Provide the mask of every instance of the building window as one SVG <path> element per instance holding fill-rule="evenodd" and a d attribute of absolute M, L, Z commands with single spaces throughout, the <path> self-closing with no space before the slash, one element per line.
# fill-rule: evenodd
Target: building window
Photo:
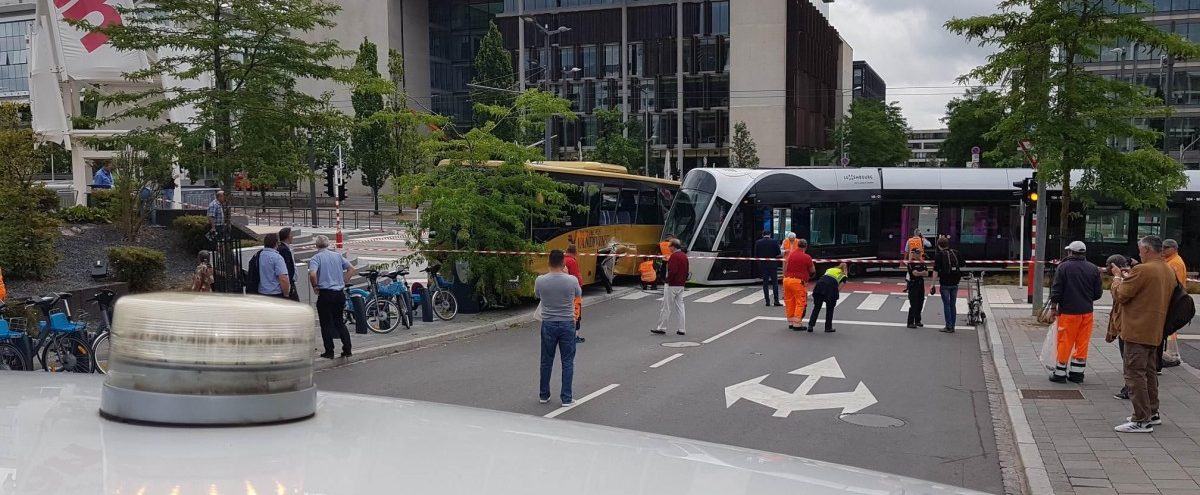
<path fill-rule="evenodd" d="M 661 109 L 673 109 L 677 108 L 677 82 L 675 78 L 671 78 L 667 79 L 663 79 L 659 84 L 658 98 L 661 105 Z"/>
<path fill-rule="evenodd" d="M 1106 209 L 1092 208 L 1086 214 L 1085 240 L 1089 242 L 1110 243 L 1124 243 L 1128 242 L 1129 226 L 1129 211 L 1118 209 Z"/>
<path fill-rule="evenodd" d="M 563 74 L 565 78 L 569 70 L 576 67 L 575 52 L 575 47 L 562 47 L 559 51 L 559 55 L 560 61 L 558 69 L 560 74 Z"/>
<path fill-rule="evenodd" d="M 722 48 L 720 52 L 720 55 L 722 59 L 721 63 L 722 67 L 722 72 L 729 72 L 730 68 L 730 53 L 731 46 L 730 41 L 727 37 L 722 39 Z"/>
<path fill-rule="evenodd" d="M 628 68 L 630 76 L 639 77 L 644 75 L 645 51 L 643 43 L 631 43 L 629 47 Z"/>
<path fill-rule="evenodd" d="M 596 81 L 594 93 L 595 97 L 593 105 L 593 110 L 610 109 L 610 88 L 607 81 Z"/>
<path fill-rule="evenodd" d="M 604 78 L 621 78 L 621 71 L 620 56 L 621 52 L 619 44 L 613 43 L 604 45 Z"/>
<path fill-rule="evenodd" d="M 696 40 L 696 63 L 698 72 L 713 72 L 717 71 L 721 68 L 719 63 L 717 39 L 713 37 L 705 37 Z"/>
<path fill-rule="evenodd" d="M 708 80 L 708 88 L 706 94 L 706 101 L 705 106 L 708 108 L 728 108 L 730 101 L 730 86 L 729 77 L 727 74 L 711 75 Z"/>
<path fill-rule="evenodd" d="M 590 45 L 581 47 L 582 61 L 582 77 L 589 78 L 593 78 L 598 77 L 599 73 L 597 54 L 598 48 L 594 45 Z"/>
<path fill-rule="evenodd" d="M 640 96 L 640 100 L 639 105 L 642 110 L 652 112 L 656 110 L 656 81 L 653 79 L 641 79 L 637 87 L 637 92 Z"/>
<path fill-rule="evenodd" d="M 698 122 L 697 133 L 698 143 L 703 146 L 715 147 L 718 143 L 720 138 L 720 133 L 718 125 L 717 112 L 697 112 L 696 117 Z"/>
<path fill-rule="evenodd" d="M 826 246 L 835 244 L 836 240 L 835 234 L 836 216 L 836 208 L 832 207 L 814 207 L 810 209 L 810 237 L 812 246 Z"/>
<path fill-rule="evenodd" d="M 686 77 L 684 85 L 684 95 L 685 103 L 684 108 L 703 108 L 705 104 L 706 95 L 703 77 Z"/>
<path fill-rule="evenodd" d="M 695 65 L 694 62 L 694 46 L 693 39 L 689 38 L 685 38 L 683 41 L 684 73 L 693 73 Z"/>
<path fill-rule="evenodd" d="M 712 34 L 728 34 L 730 29 L 730 10 L 729 2 L 725 1 L 711 2 L 712 18 Z"/>

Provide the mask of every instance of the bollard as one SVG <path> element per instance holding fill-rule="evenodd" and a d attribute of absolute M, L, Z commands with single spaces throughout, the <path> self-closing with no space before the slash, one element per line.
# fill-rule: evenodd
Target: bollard
<path fill-rule="evenodd" d="M 360 294 L 351 294 L 350 297 L 355 317 L 355 325 L 356 323 L 355 333 L 360 334 L 366 334 L 370 332 L 367 323 L 365 303 L 364 297 Z"/>
<path fill-rule="evenodd" d="M 434 320 L 433 310 L 428 291 L 423 287 L 417 287 L 413 289 L 415 293 L 420 296 L 421 302 L 421 306 L 422 322 L 433 322 Z"/>

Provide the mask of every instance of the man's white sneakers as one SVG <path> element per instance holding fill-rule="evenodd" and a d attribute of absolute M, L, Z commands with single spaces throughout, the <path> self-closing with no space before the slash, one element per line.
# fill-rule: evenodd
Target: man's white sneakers
<path fill-rule="evenodd" d="M 1151 416 L 1150 420 L 1146 423 L 1152 426 L 1162 425 L 1163 423 L 1159 414 L 1155 414 Z M 1125 419 L 1129 422 L 1133 422 L 1132 416 Z"/>
<path fill-rule="evenodd" d="M 1119 425 L 1114 428 L 1114 431 L 1121 433 L 1152 433 L 1153 429 L 1148 422 L 1135 422 L 1131 421 L 1126 423 Z"/>

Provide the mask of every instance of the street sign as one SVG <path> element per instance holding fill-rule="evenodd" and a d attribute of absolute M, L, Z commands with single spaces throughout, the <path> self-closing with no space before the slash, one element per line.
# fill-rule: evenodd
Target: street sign
<path fill-rule="evenodd" d="M 981 149 L 979 146 L 975 146 L 971 148 L 971 154 L 973 155 L 977 155 L 981 154 Z"/>
<path fill-rule="evenodd" d="M 849 166 L 850 162 L 850 161 L 849 157 L 842 157 L 840 161 L 841 166 L 845 167 Z"/>
<path fill-rule="evenodd" d="M 852 392 L 809 394 L 821 377 L 845 379 L 845 377 L 834 356 L 819 362 L 791 371 L 789 374 L 806 376 L 805 381 L 793 392 L 788 392 L 764 385 L 760 383 L 770 375 L 765 375 L 730 386 L 725 388 L 726 406 L 730 407 L 740 399 L 745 399 L 775 409 L 774 417 L 788 417 L 793 411 L 800 411 L 830 409 L 841 409 L 841 414 L 855 413 L 877 403 L 877 400 L 864 383 L 860 382 Z"/>
<path fill-rule="evenodd" d="M 970 168 L 978 168 L 981 160 L 981 149 L 978 145 L 971 148 L 971 161 Z"/>

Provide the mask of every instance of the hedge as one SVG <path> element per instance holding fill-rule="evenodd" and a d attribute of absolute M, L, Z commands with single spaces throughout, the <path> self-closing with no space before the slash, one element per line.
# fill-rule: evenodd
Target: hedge
<path fill-rule="evenodd" d="M 165 272 L 166 264 L 166 256 L 164 252 L 147 248 L 132 246 L 118 246 L 108 248 L 107 253 L 110 267 L 118 280 L 128 283 L 131 291 L 136 292 L 148 291 L 156 288 Z"/>
<path fill-rule="evenodd" d="M 197 254 L 200 251 L 209 248 L 209 242 L 206 237 L 210 229 L 208 217 L 200 215 L 185 215 L 176 218 L 172 223 L 172 229 L 176 231 L 179 239 L 184 247 L 193 254 Z"/>
<path fill-rule="evenodd" d="M 80 205 L 76 205 L 58 211 L 57 216 L 64 221 L 68 223 L 81 224 L 89 223 L 104 224 L 111 223 L 111 216 L 108 210 Z"/>

